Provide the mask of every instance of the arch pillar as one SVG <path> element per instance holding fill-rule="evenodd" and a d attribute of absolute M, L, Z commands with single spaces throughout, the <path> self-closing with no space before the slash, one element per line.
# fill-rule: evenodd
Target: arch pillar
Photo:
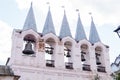
<path fill-rule="evenodd" d="M 95 50 L 94 46 L 91 46 L 89 50 L 90 58 L 90 65 L 92 72 L 97 72 L 96 61 L 95 54 Z"/>

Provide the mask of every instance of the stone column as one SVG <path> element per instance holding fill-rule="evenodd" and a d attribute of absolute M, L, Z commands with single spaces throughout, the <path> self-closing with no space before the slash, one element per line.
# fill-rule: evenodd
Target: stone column
<path fill-rule="evenodd" d="M 81 56 L 80 49 L 80 48 L 78 44 L 74 44 L 76 45 L 73 45 L 72 50 L 72 57 L 73 63 L 73 67 L 75 70 L 79 70 L 82 71 Z"/>
<path fill-rule="evenodd" d="M 56 42 L 55 51 L 55 67 L 58 68 L 65 68 L 64 57 L 64 46 L 62 42 L 60 40 L 57 44 Z"/>
<path fill-rule="evenodd" d="M 95 51 L 95 50 L 94 46 L 90 46 L 89 51 L 90 61 L 90 65 L 92 72 L 97 72 L 96 62 Z"/>

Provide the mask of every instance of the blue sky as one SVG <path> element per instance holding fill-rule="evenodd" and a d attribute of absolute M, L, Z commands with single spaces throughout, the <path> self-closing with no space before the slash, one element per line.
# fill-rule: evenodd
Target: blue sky
<path fill-rule="evenodd" d="M 65 8 L 68 20 L 72 34 L 73 38 L 75 35 L 77 19 L 77 12 L 74 10 L 79 9 L 80 14 L 82 22 L 88 38 L 89 35 L 90 23 L 91 22 L 90 15 L 87 13 L 92 12 L 92 15 L 100 38 L 102 43 L 103 43 L 110 46 L 110 52 L 109 50 L 110 58 L 110 62 L 113 62 L 116 56 L 117 57 L 119 55 L 120 49 L 120 40 L 117 35 L 117 34 L 112 31 L 117 28 L 117 27 L 120 23 L 120 13 L 119 9 L 120 5 L 119 6 L 120 1 L 118 0 L 99 0 L 101 1 L 95 0 L 33 0 L 1 0 L 0 3 L 0 35 L 1 39 L 0 46 L 0 64 L 5 64 L 5 63 L 7 59 L 10 55 L 11 53 L 11 40 L 12 30 L 15 29 L 22 29 L 24 22 L 30 6 L 31 1 L 33 2 L 33 7 L 35 15 L 38 31 L 38 32 L 42 32 L 43 27 L 47 13 L 48 9 L 48 5 L 45 3 L 49 2 L 50 4 L 53 20 L 57 34 L 58 36 L 63 16 L 63 13 L 64 9 L 60 7 L 63 6 L 65 6 Z"/>

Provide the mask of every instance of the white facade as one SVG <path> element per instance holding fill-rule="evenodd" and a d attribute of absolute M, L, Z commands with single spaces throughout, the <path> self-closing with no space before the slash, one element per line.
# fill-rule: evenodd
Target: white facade
<path fill-rule="evenodd" d="M 8 64 L 9 65 L 11 66 L 15 74 L 15 75 L 19 75 L 21 76 L 19 80 L 84 80 L 93 80 L 95 76 L 96 75 L 98 74 L 100 78 L 100 80 L 111 80 L 110 74 L 111 74 L 109 58 L 109 48 L 99 42 L 94 44 L 95 45 L 91 45 L 89 41 L 85 40 L 82 40 L 77 43 L 75 40 L 69 37 L 66 37 L 64 38 L 60 41 L 58 37 L 55 35 L 51 33 L 47 34 L 46 35 L 41 37 L 39 34 L 31 29 L 29 30 L 23 31 L 19 30 L 15 30 L 13 31 L 12 42 L 12 49 L 11 56 L 10 60 Z M 30 35 L 30 34 L 34 36 L 35 40 L 36 40 L 34 44 L 35 49 L 35 54 L 31 55 L 27 55 L 22 53 L 22 52 L 24 49 L 24 39 L 26 35 Z M 51 60 L 54 60 L 54 64 L 53 62 L 54 67 L 46 66 L 46 62 L 45 55 L 46 54 L 45 49 L 45 44 L 48 43 L 52 43 L 51 45 L 55 46 L 54 47 L 54 51 L 52 55 L 53 56 Z M 64 59 L 64 48 L 65 44 L 71 47 L 71 58 L 70 62 L 72 63 L 73 69 L 66 69 Z M 98 68 L 96 64 L 95 52 L 97 49 L 98 46 L 98 52 L 100 52 L 101 56 L 101 63 L 102 71 L 99 71 L 97 70 Z M 81 45 L 87 45 L 82 47 L 85 52 L 86 50 L 86 61 L 84 62 L 81 61 Z M 90 70 L 85 71 L 84 69 L 83 71 L 83 64 L 86 64 L 90 66 Z M 66 43 L 67 41 L 68 43 L 68 44 Z M 42 46 L 40 45 L 41 43 L 42 45 Z"/>
<path fill-rule="evenodd" d="M 16 78 L 13 76 L 0 76 L 0 80 L 18 80 L 18 78 Z"/>
<path fill-rule="evenodd" d="M 18 29 L 13 30 L 12 39 L 12 44 L 11 57 L 8 63 L 8 64 L 13 70 L 15 74 L 20 76 L 19 80 L 94 80 L 96 76 L 97 77 L 101 80 L 111 80 L 110 74 L 111 74 L 110 64 L 109 55 L 109 47 L 101 43 L 94 24 L 93 19 L 92 20 L 91 25 L 90 40 L 87 40 L 84 32 L 83 29 L 80 19 L 78 21 L 77 29 L 81 30 L 77 30 L 76 39 L 73 39 L 70 31 L 69 26 L 65 12 L 64 11 L 64 15 L 62 23 L 62 27 L 60 32 L 60 36 L 58 37 L 55 33 L 54 27 L 51 14 L 50 9 L 49 9 L 45 24 L 44 26 L 43 33 L 38 33 L 37 30 L 34 16 L 32 7 L 32 3 L 27 17 L 24 26 L 22 30 L 16 30 Z"/>

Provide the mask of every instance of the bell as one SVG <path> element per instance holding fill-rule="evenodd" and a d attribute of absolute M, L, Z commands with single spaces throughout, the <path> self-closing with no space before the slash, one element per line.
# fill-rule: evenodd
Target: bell
<path fill-rule="evenodd" d="M 53 54 L 53 51 L 52 48 L 49 52 L 49 54 Z"/>
<path fill-rule="evenodd" d="M 96 56 L 96 64 L 98 65 L 102 64 L 101 63 L 98 56 Z"/>
<path fill-rule="evenodd" d="M 66 57 L 71 57 L 70 53 L 69 52 L 68 50 Z"/>
<path fill-rule="evenodd" d="M 30 41 L 29 40 L 25 46 L 25 49 L 23 51 L 24 54 L 29 54 L 27 55 L 34 54 L 34 51 L 32 49 L 32 45 Z"/>
<path fill-rule="evenodd" d="M 85 58 L 82 52 L 81 56 L 81 60 L 84 61 L 85 61 Z"/>
<path fill-rule="evenodd" d="M 49 53 L 49 50 L 45 50 L 46 53 Z"/>

